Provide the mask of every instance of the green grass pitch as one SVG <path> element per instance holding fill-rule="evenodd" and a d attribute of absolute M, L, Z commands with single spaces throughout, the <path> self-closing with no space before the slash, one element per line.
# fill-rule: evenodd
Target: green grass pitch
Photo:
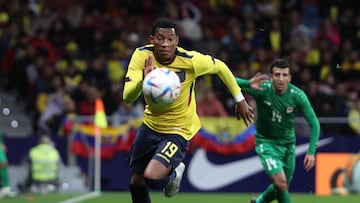
<path fill-rule="evenodd" d="M 248 203 L 251 197 L 255 196 L 255 194 L 235 193 L 180 193 L 172 198 L 165 198 L 161 193 L 155 192 L 151 192 L 152 203 Z M 345 196 L 317 196 L 313 194 L 309 194 L 291 193 L 292 203 L 360 203 L 360 194 L 354 195 L 356 194 Z M 17 197 L 0 199 L 0 203 L 59 203 L 81 194 L 48 194 L 42 195 L 22 194 L 15 196 Z M 95 198 L 82 201 L 82 203 L 131 203 L 131 198 L 129 192 L 116 192 L 110 193 L 106 192 L 101 194 L 101 196 Z M 277 201 L 272 201 L 275 203 Z"/>

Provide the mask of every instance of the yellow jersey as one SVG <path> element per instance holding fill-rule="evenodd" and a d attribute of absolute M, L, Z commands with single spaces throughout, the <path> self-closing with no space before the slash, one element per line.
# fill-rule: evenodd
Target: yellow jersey
<path fill-rule="evenodd" d="M 230 91 L 237 102 L 243 100 L 243 96 L 240 88 L 237 84 L 233 75 L 225 63 L 209 55 L 205 55 L 196 51 L 189 51 L 177 46 L 175 53 L 176 56 L 172 63 L 165 65 L 158 62 L 153 54 L 154 45 L 146 45 L 136 49 L 132 55 L 125 78 L 125 84 L 123 92 L 123 100 L 128 103 L 134 102 L 142 93 L 143 71 L 145 65 L 145 61 L 150 55 L 153 59 L 152 64 L 154 68 L 164 67 L 176 72 L 180 79 L 181 83 L 181 92 L 175 102 L 166 107 L 162 107 L 146 104 L 143 123 L 156 132 L 167 134 L 180 134 L 184 139 L 189 140 L 197 133 L 201 126 L 199 118 L 196 112 L 196 105 L 194 88 L 196 78 L 206 74 L 218 74 Z"/>

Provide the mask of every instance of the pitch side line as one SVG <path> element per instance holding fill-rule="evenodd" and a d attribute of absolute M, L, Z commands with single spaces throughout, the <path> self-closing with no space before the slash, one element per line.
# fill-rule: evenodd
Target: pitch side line
<path fill-rule="evenodd" d="M 58 202 L 61 203 L 78 203 L 88 199 L 97 198 L 95 197 L 101 196 L 101 192 L 97 191 L 89 193 L 82 195 L 78 196 L 64 201 Z"/>

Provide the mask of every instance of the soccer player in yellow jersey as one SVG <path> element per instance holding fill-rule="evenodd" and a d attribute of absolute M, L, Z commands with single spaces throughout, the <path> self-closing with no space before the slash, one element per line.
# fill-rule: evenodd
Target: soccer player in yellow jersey
<path fill-rule="evenodd" d="M 175 102 L 168 106 L 161 108 L 147 104 L 144 113 L 143 123 L 138 131 L 130 152 L 130 165 L 132 173 L 130 188 L 133 203 L 151 203 L 148 191 L 148 187 L 158 189 L 164 189 L 164 195 L 169 198 L 178 193 L 185 166 L 183 162 L 188 146 L 188 142 L 197 132 L 200 128 L 200 122 L 196 110 L 196 105 L 194 89 L 195 81 L 197 77 L 207 74 L 217 74 L 227 86 L 235 100 L 235 112 L 239 120 L 241 116 L 247 126 L 251 123 L 254 116 L 231 72 L 225 63 L 208 55 L 205 55 L 195 51 L 189 51 L 177 46 L 179 41 L 179 37 L 176 25 L 171 19 L 161 18 L 156 20 L 153 24 L 149 40 L 150 44 L 137 48 L 133 53 L 128 68 L 125 79 L 125 85 L 123 93 L 123 98 L 125 102 L 130 103 L 134 102 L 142 94 L 142 82 L 145 75 L 155 68 L 161 67 L 165 67 L 177 73 L 181 82 L 181 92 Z M 263 78 L 259 77 L 250 85 L 258 87 Z"/>

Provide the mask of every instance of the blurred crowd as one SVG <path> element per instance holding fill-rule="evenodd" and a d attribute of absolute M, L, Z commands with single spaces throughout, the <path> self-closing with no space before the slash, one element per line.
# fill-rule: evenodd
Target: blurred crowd
<path fill-rule="evenodd" d="M 17 100 L 25 102 L 27 113 L 33 117 L 35 130 L 49 133 L 57 132 L 64 118 L 79 115 L 94 115 L 94 101 L 99 96 L 103 98 L 107 115 L 116 115 L 141 117 L 144 106 L 142 99 L 134 105 L 125 104 L 122 99 L 123 78 L 132 52 L 135 47 L 148 43 L 149 33 L 153 20 L 161 16 L 175 19 L 180 27 L 180 46 L 212 55 L 225 61 L 237 77 L 249 78 L 258 72 L 267 73 L 269 65 L 275 57 L 287 57 L 292 65 L 293 82 L 306 92 L 319 117 L 354 117 L 347 130 L 338 133 L 360 134 L 360 31 L 360 2 L 356 0 L 292 0 L 288 1 L 270 0 L 84 0 L 0 0 L 0 55 L 1 65 L 0 78 L 2 89 L 15 93 Z M 233 114 L 233 98 L 216 76 L 200 78 L 196 87 L 198 92 L 199 112 L 201 116 L 227 116 Z M 330 125 L 329 131 L 334 132 Z"/>

